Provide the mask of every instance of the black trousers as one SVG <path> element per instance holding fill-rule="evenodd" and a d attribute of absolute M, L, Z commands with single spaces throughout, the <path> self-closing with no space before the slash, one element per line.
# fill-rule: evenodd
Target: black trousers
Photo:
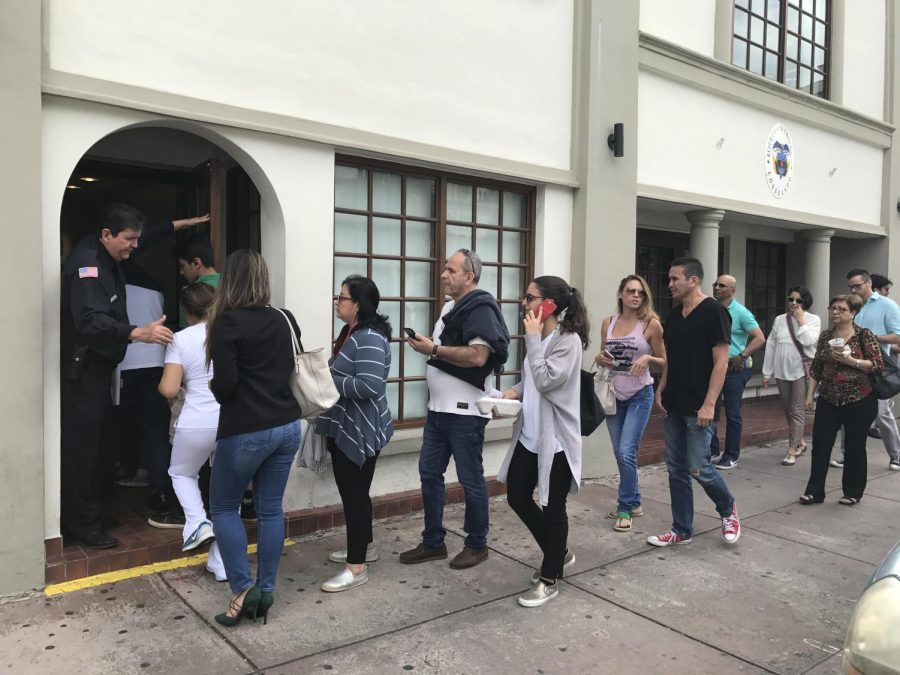
<path fill-rule="evenodd" d="M 171 457 L 171 445 L 169 441 L 169 426 L 171 413 L 165 398 L 157 391 L 163 370 L 161 366 L 123 371 L 119 406 L 114 407 L 114 414 L 119 459 L 128 474 L 132 475 L 140 466 L 138 447 L 143 449 L 144 463 L 148 472 L 150 486 L 153 493 L 165 491 L 171 494 L 171 480 L 168 474 Z"/>
<path fill-rule="evenodd" d="M 369 492 L 373 478 L 377 456 L 367 458 L 361 467 L 351 461 L 336 445 L 331 437 L 326 444 L 331 453 L 333 473 L 342 502 L 346 525 L 347 549 L 347 564 L 365 564 L 367 546 L 373 539 L 372 524 L 373 510 Z"/>
<path fill-rule="evenodd" d="M 510 506 L 528 528 L 544 554 L 540 576 L 551 581 L 561 578 L 567 546 L 568 525 L 566 502 L 571 485 L 572 474 L 564 452 L 556 452 L 551 468 L 548 503 L 542 510 L 532 497 L 538 481 L 538 457 L 518 442 L 510 463 L 507 478 L 507 501 Z"/>
<path fill-rule="evenodd" d="M 878 413 L 878 401 L 874 395 L 870 395 L 858 401 L 844 406 L 835 406 L 820 396 L 817 403 L 812 436 L 811 471 L 805 494 L 811 495 L 817 502 L 825 499 L 825 483 L 834 444 L 839 429 L 844 426 L 844 467 L 842 477 L 843 496 L 861 499 L 865 490 L 867 479 L 867 461 L 866 448 L 867 432 Z"/>
<path fill-rule="evenodd" d="M 78 379 L 70 379 L 64 371 L 61 378 L 61 524 L 64 533 L 77 537 L 82 537 L 100 529 L 101 499 L 112 460 L 111 425 L 111 376 L 113 368 L 86 363 Z"/>

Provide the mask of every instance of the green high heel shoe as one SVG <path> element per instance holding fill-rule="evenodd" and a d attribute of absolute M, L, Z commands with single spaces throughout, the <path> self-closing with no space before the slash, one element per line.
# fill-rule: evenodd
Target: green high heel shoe
<path fill-rule="evenodd" d="M 258 587 L 254 585 L 245 593 L 242 604 L 238 604 L 235 597 L 232 599 L 229 606 L 229 611 L 236 613 L 232 615 L 227 612 L 219 614 L 214 617 L 219 624 L 230 627 L 239 623 L 244 616 L 251 618 L 255 622 L 261 597 L 261 593 Z"/>
<path fill-rule="evenodd" d="M 256 608 L 256 612 L 255 616 L 263 618 L 264 625 L 267 625 L 267 613 L 274 603 L 274 593 L 270 592 L 261 592 L 260 600 Z M 245 611 L 245 615 L 251 618 L 246 610 Z"/>

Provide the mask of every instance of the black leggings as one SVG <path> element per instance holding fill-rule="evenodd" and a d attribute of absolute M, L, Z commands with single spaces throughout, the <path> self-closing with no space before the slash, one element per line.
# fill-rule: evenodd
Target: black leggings
<path fill-rule="evenodd" d="M 568 524 L 566 509 L 566 500 L 571 486 L 572 474 L 564 452 L 557 452 L 554 456 L 550 476 L 548 503 L 542 510 L 534 501 L 533 494 L 538 482 L 538 457 L 518 442 L 510 463 L 507 478 L 507 502 L 528 528 L 544 554 L 540 576 L 551 581 L 561 578 L 567 546 Z"/>
<path fill-rule="evenodd" d="M 825 499 L 825 483 L 832 451 L 839 428 L 844 426 L 844 467 L 842 477 L 843 495 L 858 500 L 862 498 L 867 483 L 867 465 L 866 448 L 867 432 L 878 413 L 878 403 L 875 395 L 870 395 L 860 400 L 843 406 L 835 406 L 820 396 L 818 400 L 813 429 L 811 465 L 811 471 L 805 494 L 811 495 L 817 503 Z"/>
<path fill-rule="evenodd" d="M 347 549 L 347 564 L 365 564 L 367 546 L 373 539 L 372 526 L 373 510 L 369 492 L 374 473 L 377 456 L 368 457 L 361 467 L 349 459 L 335 444 L 331 437 L 326 444 L 331 453 L 333 473 L 342 502 L 346 525 Z"/>

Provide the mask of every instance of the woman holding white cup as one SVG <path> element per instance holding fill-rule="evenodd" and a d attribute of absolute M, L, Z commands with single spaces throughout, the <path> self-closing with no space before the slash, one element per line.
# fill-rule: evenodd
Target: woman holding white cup
<path fill-rule="evenodd" d="M 828 308 L 833 327 L 821 333 L 810 371 L 810 377 L 806 400 L 806 408 L 812 410 L 814 393 L 819 389 L 819 398 L 814 421 L 811 472 L 805 492 L 799 499 L 801 504 L 809 505 L 825 501 L 825 483 L 831 454 L 838 431 L 843 426 L 845 434 L 845 463 L 842 478 L 843 495 L 838 503 L 853 506 L 862 498 L 867 478 L 866 443 L 868 429 L 877 414 L 877 399 L 871 387 L 868 375 L 883 370 L 882 352 L 875 336 L 870 330 L 856 325 L 853 320 L 864 302 L 856 295 L 852 293 L 832 297 Z"/>

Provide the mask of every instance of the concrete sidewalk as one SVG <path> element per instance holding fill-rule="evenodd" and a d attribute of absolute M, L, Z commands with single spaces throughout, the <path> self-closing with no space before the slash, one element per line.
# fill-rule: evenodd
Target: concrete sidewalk
<path fill-rule="evenodd" d="M 32 597 L 0 605 L 0 670 L 18 673 L 377 673 L 711 673 L 837 673 L 840 666 L 839 648 L 855 601 L 876 564 L 900 537 L 900 474 L 890 473 L 880 441 L 869 441 L 869 483 L 865 499 L 853 509 L 838 505 L 841 470 L 830 470 L 826 503 L 809 507 L 796 504 L 809 472 L 808 454 L 793 467 L 781 467 L 785 443 L 749 448 L 726 478 L 737 499 L 744 532 L 737 546 L 724 545 L 713 505 L 695 485 L 696 531 L 692 545 L 663 549 L 647 546 L 645 536 L 668 529 L 671 517 L 665 468 L 657 465 L 640 470 L 645 517 L 636 519 L 631 533 L 615 533 L 605 513 L 615 506 L 616 478 L 586 485 L 570 505 L 569 547 L 578 558 L 563 583 L 559 597 L 540 609 L 524 609 L 516 601 L 539 558 L 537 547 L 501 497 L 491 502 L 490 560 L 474 569 L 453 572 L 444 561 L 408 566 L 399 564 L 398 553 L 420 542 L 421 513 L 377 522 L 375 533 L 382 559 L 370 566 L 370 583 L 349 592 L 331 595 L 320 592 L 319 584 L 341 568 L 326 560 L 329 551 L 345 546 L 342 528 L 299 539 L 286 549 L 279 572 L 277 599 L 266 626 L 245 621 L 231 630 L 218 626 L 211 617 L 227 608 L 228 589 L 198 567 L 170 571 L 53 597 Z M 447 507 L 448 546 L 451 556 L 462 547 L 462 508 Z"/>

